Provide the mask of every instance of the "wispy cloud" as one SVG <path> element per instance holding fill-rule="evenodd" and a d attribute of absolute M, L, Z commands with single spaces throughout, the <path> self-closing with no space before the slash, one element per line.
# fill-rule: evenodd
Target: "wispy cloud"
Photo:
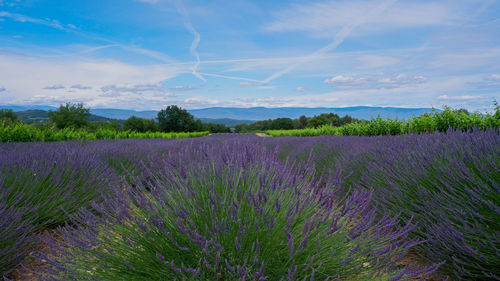
<path fill-rule="evenodd" d="M 169 88 L 170 91 L 188 91 L 196 89 L 195 87 L 189 86 L 183 86 L 177 85 L 177 86 Z"/>
<path fill-rule="evenodd" d="M 207 73 L 200 73 L 205 76 L 209 76 L 214 77 L 227 79 L 234 80 L 240 80 L 254 82 L 261 83 L 263 83 L 259 80 L 248 78 L 233 76 L 223 75 L 219 74 Z"/>
<path fill-rule="evenodd" d="M 292 71 L 303 63 L 312 61 L 316 60 L 321 56 L 327 53 L 336 49 L 350 34 L 355 28 L 367 22 L 376 17 L 383 12 L 398 0 L 385 0 L 372 9 L 368 11 L 364 14 L 352 19 L 342 27 L 340 31 L 335 34 L 334 39 L 331 43 L 309 55 L 307 61 L 299 63 L 296 63 L 282 70 L 275 73 L 264 80 L 263 83 L 268 83 L 273 80 L 279 77 Z"/>
<path fill-rule="evenodd" d="M 261 85 L 260 83 L 243 82 L 242 82 L 240 82 L 239 85 L 241 87 L 253 87 Z"/>
<path fill-rule="evenodd" d="M 70 87 L 73 89 L 88 90 L 92 89 L 92 87 L 91 86 L 87 86 L 79 84 L 77 84 Z"/>
<path fill-rule="evenodd" d="M 53 57 L 72 56 L 82 54 L 90 53 L 108 48 L 118 47 L 124 50 L 143 55 L 156 59 L 165 63 L 171 63 L 175 62 L 171 57 L 160 52 L 147 49 L 131 45 L 125 45 L 97 35 L 86 33 L 77 29 L 75 25 L 71 24 L 63 25 L 59 21 L 50 19 L 40 19 L 27 16 L 26 15 L 10 13 L 5 11 L 0 11 L 0 20 L 2 17 L 11 18 L 16 21 L 21 22 L 27 22 L 47 26 L 68 32 L 80 35 L 80 36 L 108 43 L 108 44 L 100 46 L 87 48 L 81 51 L 74 53 L 69 53 L 54 55 L 44 55 L 48 57 Z"/>
<path fill-rule="evenodd" d="M 403 73 L 395 76 L 373 77 L 358 77 L 339 75 L 324 80 L 324 84 L 329 84 L 336 88 L 340 89 L 361 88 L 395 88 L 400 87 L 407 84 L 418 84 L 423 83 L 427 81 L 426 77 L 420 75 L 412 76 Z"/>
<path fill-rule="evenodd" d="M 176 96 L 172 94 L 165 90 L 164 86 L 158 83 L 150 84 L 130 84 L 112 85 L 108 85 L 101 87 L 101 91 L 105 93 L 133 93 L 135 94 L 152 93 L 169 96 Z"/>
<path fill-rule="evenodd" d="M 12 13 L 4 11 L 0 11 L 0 18 L 4 17 L 6 18 L 10 18 L 16 21 L 21 22 L 26 22 L 43 25 L 52 27 L 57 29 L 64 30 L 68 30 L 67 28 L 62 25 L 59 21 L 50 19 L 38 19 L 23 15 L 22 14 Z"/>
<path fill-rule="evenodd" d="M 276 19 L 265 27 L 266 30 L 283 32 L 288 31 L 299 31 L 316 32 L 317 35 L 328 36 L 332 29 L 340 28 L 344 26 L 363 18 L 373 10 L 379 9 L 379 4 L 373 1 L 358 0 L 340 1 L 327 0 L 314 3 L 315 4 L 296 4 L 275 14 Z M 461 15 L 450 6 L 443 2 L 430 3 L 421 1 L 417 2 L 402 1 L 373 14 L 369 19 L 370 25 L 365 27 L 371 32 L 376 31 L 386 31 L 392 29 L 438 25 L 448 25 L 457 22 Z"/>
<path fill-rule="evenodd" d="M 133 65 L 114 60 L 95 60 L 69 57 L 69 58 L 60 59 L 26 56 L 0 52 L 0 85 L 8 89 L 6 100 L 13 104 L 20 104 L 41 103 L 45 99 L 47 105 L 58 105 L 57 101 L 81 101 L 93 106 L 101 105 L 123 108 L 138 107 L 143 104 L 145 109 L 161 105 L 168 101 L 172 102 L 174 95 L 164 88 L 160 82 L 175 77 L 180 74 L 188 72 L 186 66 L 172 65 Z M 61 88 L 64 85 L 79 85 L 84 87 Z M 49 90 L 40 90 L 44 88 L 52 88 Z M 42 94 L 48 91 L 52 94 Z M 89 87 L 92 89 L 78 89 Z M 149 101 L 149 107 L 145 101 Z M 31 98 L 37 95 L 35 99 Z"/>
<path fill-rule="evenodd" d="M 211 98 L 204 96 L 193 96 L 195 97 L 185 98 L 187 99 L 177 101 L 178 104 L 184 107 L 192 108 L 193 109 L 200 108 L 204 108 L 212 106 L 217 106 L 221 105 L 221 101 Z"/>
<path fill-rule="evenodd" d="M 187 29 L 194 37 L 190 47 L 190 51 L 193 56 L 195 56 L 196 60 L 194 65 L 192 69 L 192 74 L 198 78 L 205 82 L 206 80 L 202 75 L 198 73 L 198 69 L 200 64 L 200 57 L 196 49 L 197 49 L 201 39 L 200 35 L 193 26 L 189 16 L 182 0 L 174 0 L 174 3 L 178 11 L 184 19 L 184 24 Z"/>
<path fill-rule="evenodd" d="M 473 100 L 478 99 L 483 97 L 479 96 L 465 95 L 455 96 L 442 95 L 437 97 L 438 100 L 453 101 L 462 101 Z"/>
<path fill-rule="evenodd" d="M 423 76 L 419 75 L 415 76 L 410 76 L 406 74 L 398 74 L 397 76 L 393 77 L 385 77 L 378 80 L 378 82 L 382 84 L 383 85 L 389 86 L 393 86 L 411 83 L 423 83 L 427 81 L 427 78 Z"/>
<path fill-rule="evenodd" d="M 65 86 L 64 86 L 60 84 L 58 85 L 46 86 L 42 88 L 45 90 L 56 90 L 65 89 Z"/>
<path fill-rule="evenodd" d="M 500 81 L 500 75 L 498 74 L 494 74 L 490 75 L 487 79 L 493 81 Z"/>
<path fill-rule="evenodd" d="M 296 91 L 299 92 L 303 92 L 307 90 L 309 88 L 300 86 L 296 88 Z"/>
<path fill-rule="evenodd" d="M 324 82 L 326 84 L 331 84 L 335 86 L 340 88 L 345 87 L 358 87 L 362 85 L 365 85 L 369 82 L 364 78 L 360 78 L 348 76 L 340 75 L 327 79 L 325 79 Z"/>
<path fill-rule="evenodd" d="M 392 66 L 400 62 L 400 59 L 396 58 L 392 56 L 383 55 L 369 54 L 365 54 L 363 55 L 359 55 L 356 59 L 362 63 L 361 67 L 359 68 L 365 69 L 378 68 Z"/>
<path fill-rule="evenodd" d="M 470 82 L 470 84 L 480 89 L 491 89 L 500 88 L 500 75 L 496 74 L 492 74 L 477 81 Z"/>

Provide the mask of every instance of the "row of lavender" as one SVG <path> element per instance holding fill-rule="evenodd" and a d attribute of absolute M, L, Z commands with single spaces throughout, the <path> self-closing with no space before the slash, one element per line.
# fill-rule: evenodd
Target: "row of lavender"
<path fill-rule="evenodd" d="M 373 138 L 341 137 L 263 139 L 252 136 L 217 136 L 188 140 L 133 140 L 37 144 L 1 144 L 0 149 L 0 218 L 0 235 L 7 238 L 0 245 L 0 269 L 2 274 L 8 273 L 43 241 L 49 248 L 33 255 L 49 261 L 50 265 L 41 276 L 49 280 L 284 280 L 396 280 L 428 275 L 439 265 L 443 275 L 474 280 L 498 278 L 499 244 L 498 180 L 499 131 L 461 133 Z M 429 267 L 397 266 L 398 261 L 408 253 L 423 256 Z M 55 235 L 41 234 L 43 229 L 60 227 Z M 480 198 L 470 202 L 468 197 Z"/>
<path fill-rule="evenodd" d="M 309 138 L 278 138 L 279 145 L 289 151 L 288 156 L 315 164 L 317 170 L 338 175 L 343 178 L 343 187 L 347 190 L 372 190 L 379 214 L 399 215 L 403 222 L 413 221 L 417 226 L 410 236 L 419 238 L 428 242 L 417 245 L 411 253 L 415 258 L 433 263 L 444 261 L 439 270 L 454 280 L 500 280 L 500 130 L 490 130 L 472 133 L 448 131 L 447 133 L 375 137 L 342 137 L 328 136 Z"/>

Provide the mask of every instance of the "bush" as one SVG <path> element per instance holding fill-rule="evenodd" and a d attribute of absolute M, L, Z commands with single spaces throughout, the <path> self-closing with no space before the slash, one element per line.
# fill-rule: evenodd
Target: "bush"
<path fill-rule="evenodd" d="M 4 203 L 6 194 L 0 191 L 0 217 L 2 218 L 0 221 L 0 243 L 0 278 L 10 273 L 15 267 L 19 265 L 30 250 L 32 245 L 37 241 L 36 236 L 33 235 L 35 227 L 33 221 L 37 217 L 24 218 L 25 211 L 21 209 L 8 206 Z"/>
<path fill-rule="evenodd" d="M 0 218 L 0 234 L 2 238 L 0 245 L 0 276 L 6 274 L 19 264 L 29 251 L 33 250 L 32 245 L 37 241 L 36 234 L 40 230 L 57 226 L 69 222 L 69 215 L 84 207 L 89 206 L 99 198 L 106 190 L 114 177 L 110 170 L 99 161 L 95 153 L 86 146 L 76 143 L 63 144 L 59 143 L 50 145 L 30 144 L 6 144 L 0 154 Z"/>
<path fill-rule="evenodd" d="M 0 122 L 0 142 L 27 142 L 40 141 L 44 142 L 57 141 L 80 140 L 113 139 L 136 138 L 174 138 L 197 137 L 205 136 L 209 134 L 209 131 L 199 132 L 190 132 L 186 133 L 182 132 L 174 133 L 152 132 L 146 132 L 140 133 L 133 131 L 121 131 L 121 132 L 110 129 L 100 128 L 94 131 L 89 131 L 85 129 L 76 129 L 69 127 L 62 129 L 57 129 L 53 127 L 38 126 L 34 124 L 25 124 L 21 122 L 10 124 Z"/>
<path fill-rule="evenodd" d="M 475 128 L 485 130 L 492 128 L 496 129 L 500 127 L 500 109 L 493 115 L 488 113 L 484 115 L 477 113 L 469 114 L 464 111 L 454 110 L 446 107 L 442 113 L 436 111 L 430 114 L 426 113 L 408 120 L 388 119 L 383 120 L 379 116 L 370 120 L 371 121 L 349 123 L 339 127 L 334 127 L 330 125 L 326 125 L 313 129 L 309 128 L 297 130 L 269 130 L 265 132 L 272 136 L 304 136 L 335 135 L 374 136 L 381 135 L 395 135 L 408 133 L 445 132 L 449 129 L 466 131 Z"/>
<path fill-rule="evenodd" d="M 301 280 L 305 278 L 313 280 L 343 279 L 354 280 L 397 280 L 428 275 L 437 265 L 422 269 L 408 268 L 396 269 L 395 262 L 412 246 L 421 242 L 405 239 L 413 225 L 397 226 L 397 219 L 386 217 L 375 221 L 375 210 L 369 207 L 371 194 L 363 191 L 353 194 L 341 203 L 335 203 L 335 188 L 319 186 L 313 176 L 279 163 L 275 156 L 249 142 L 220 144 L 216 138 L 208 142 L 186 147 L 190 152 L 156 159 L 151 170 L 155 180 L 149 186 L 150 193 L 144 189 L 130 186 L 115 194 L 106 202 L 113 207 L 94 206 L 99 216 L 85 209 L 72 218 L 82 224 L 60 230 L 64 242 L 47 239 L 55 250 L 56 257 L 45 256 L 53 267 L 46 276 L 59 280 L 247 280 Z"/>
<path fill-rule="evenodd" d="M 440 270 L 443 276 L 447 275 L 454 280 L 492 280 L 500 278 L 500 223 L 500 157 L 500 131 L 490 129 L 482 131 L 463 132 L 459 130 L 445 133 L 371 137 L 349 137 L 327 136 L 297 139 L 293 137 L 279 138 L 267 138 L 266 142 L 274 143 L 282 151 L 283 157 L 307 163 L 308 167 L 340 177 L 347 194 L 360 188 L 373 191 L 374 201 L 380 214 L 400 215 L 403 222 L 414 221 L 417 226 L 410 236 L 429 241 L 415 247 L 413 254 L 417 259 L 433 262 L 445 261 Z"/>

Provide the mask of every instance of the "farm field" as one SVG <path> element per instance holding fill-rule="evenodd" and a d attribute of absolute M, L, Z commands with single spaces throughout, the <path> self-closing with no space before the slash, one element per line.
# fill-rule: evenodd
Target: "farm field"
<path fill-rule="evenodd" d="M 500 131 L 491 129 L 484 131 L 370 137 L 338 136 L 262 138 L 255 135 L 215 135 L 193 139 L 107 140 L 40 143 L 0 143 L 0 235 L 3 239 L 0 245 L 0 273 L 7 280 L 410 280 L 432 276 L 432 280 L 492 280 L 500 278 Z"/>

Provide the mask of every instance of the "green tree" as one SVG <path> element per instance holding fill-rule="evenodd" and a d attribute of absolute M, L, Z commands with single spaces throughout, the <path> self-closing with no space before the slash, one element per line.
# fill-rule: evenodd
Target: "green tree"
<path fill-rule="evenodd" d="M 230 128 L 222 124 L 220 124 L 213 122 L 209 122 L 211 123 L 204 123 L 202 129 L 204 131 L 209 131 L 212 133 L 228 133 L 230 132 Z"/>
<path fill-rule="evenodd" d="M 66 105 L 60 105 L 58 110 L 54 111 L 49 111 L 48 114 L 49 118 L 52 122 L 56 124 L 56 127 L 60 129 L 68 127 L 81 128 L 89 125 L 90 109 L 88 108 L 84 108 L 82 103 L 75 104 L 69 103 L 64 104 Z"/>
<path fill-rule="evenodd" d="M 113 120 L 111 121 L 102 121 L 90 122 L 89 126 L 88 126 L 90 130 L 95 132 L 96 131 L 99 129 L 103 129 L 117 131 L 117 132 L 121 130 L 121 125 L 117 120 Z"/>
<path fill-rule="evenodd" d="M 271 124 L 271 129 L 274 130 L 289 130 L 294 128 L 294 127 L 292 119 L 288 118 L 276 118 L 278 119 L 274 119 Z"/>
<path fill-rule="evenodd" d="M 124 130 L 130 130 L 138 132 L 154 132 L 158 131 L 158 124 L 155 120 L 149 119 L 145 119 L 134 116 L 133 116 L 125 120 L 123 124 Z"/>
<path fill-rule="evenodd" d="M 144 132 L 144 124 L 143 119 L 135 116 L 131 116 L 131 117 L 124 121 L 123 126 L 124 130 L 129 130 L 139 132 Z"/>
<path fill-rule="evenodd" d="M 152 119 L 143 119 L 144 127 L 145 132 L 157 132 L 159 129 L 158 122 Z"/>
<path fill-rule="evenodd" d="M 240 123 L 242 124 L 238 124 L 234 126 L 236 134 L 237 133 L 244 133 L 249 131 L 249 125 L 245 123 Z"/>
<path fill-rule="evenodd" d="M 307 127 L 311 127 L 316 128 L 330 123 L 326 114 L 320 114 L 320 115 L 309 118 L 308 122 L 307 123 Z"/>
<path fill-rule="evenodd" d="M 13 122 L 17 121 L 18 117 L 17 116 L 13 111 L 12 109 L 0 109 L 0 122 L 5 121 L 13 123 Z"/>
<path fill-rule="evenodd" d="M 171 105 L 164 109 L 159 112 L 157 116 L 158 121 L 160 130 L 166 132 L 189 132 L 196 131 L 199 124 L 197 124 L 192 115 L 186 110 L 179 107 L 175 105 Z"/>
<path fill-rule="evenodd" d="M 305 115 L 301 115 L 298 120 L 298 129 L 302 129 L 306 128 L 308 120 L 308 119 Z"/>

